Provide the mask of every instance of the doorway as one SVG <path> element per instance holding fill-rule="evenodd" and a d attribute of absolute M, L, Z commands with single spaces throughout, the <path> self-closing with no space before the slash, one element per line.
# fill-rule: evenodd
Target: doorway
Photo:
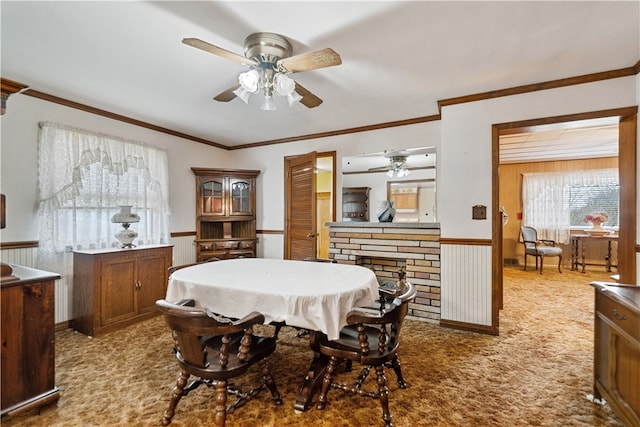
<path fill-rule="evenodd" d="M 500 207 L 500 195 L 502 190 L 500 186 L 500 136 L 516 129 L 526 129 L 531 132 L 542 126 L 546 128 L 566 126 L 570 123 L 588 120 L 600 120 L 607 118 L 618 123 L 618 164 L 620 184 L 620 228 L 621 232 L 618 247 L 618 252 L 620 281 L 624 283 L 635 284 L 636 278 L 635 247 L 636 223 L 636 174 L 637 106 L 620 109 L 547 118 L 493 125 L 493 173 L 492 180 L 494 190 L 492 204 L 494 213 L 492 220 L 492 275 L 493 279 L 492 290 L 492 329 L 497 335 L 499 327 L 499 311 L 502 307 L 503 297 L 502 293 L 503 273 L 503 219 Z"/>
<path fill-rule="evenodd" d="M 332 151 L 319 153 L 313 152 L 301 155 L 285 157 L 285 210 L 284 259 L 303 259 L 308 257 L 327 258 L 329 253 L 329 229 L 325 224 L 336 219 L 336 180 L 335 173 L 336 152 Z"/>

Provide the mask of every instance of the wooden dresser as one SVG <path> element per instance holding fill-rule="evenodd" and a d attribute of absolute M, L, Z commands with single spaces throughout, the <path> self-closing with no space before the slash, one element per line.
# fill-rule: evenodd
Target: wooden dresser
<path fill-rule="evenodd" d="M 168 269 L 172 262 L 172 245 L 150 245 L 131 248 L 116 248 L 80 251 L 74 251 L 73 310 L 72 328 L 90 336 L 94 336 L 117 329 L 159 314 L 155 306 L 156 300 L 165 298 L 168 276 Z"/>
<path fill-rule="evenodd" d="M 602 282 L 593 282 L 595 294 L 594 391 L 596 398 L 604 397 L 618 417 L 628 426 L 640 427 L 640 286 L 626 285 Z"/>
<path fill-rule="evenodd" d="M 0 321 L 1 337 L 1 410 L 2 416 L 16 413 L 55 402 L 59 399 L 59 391 L 54 384 L 55 376 L 55 324 L 54 301 L 55 280 L 61 277 L 57 274 L 20 266 L 12 266 L 11 278 L 1 281 L 1 317 Z"/>

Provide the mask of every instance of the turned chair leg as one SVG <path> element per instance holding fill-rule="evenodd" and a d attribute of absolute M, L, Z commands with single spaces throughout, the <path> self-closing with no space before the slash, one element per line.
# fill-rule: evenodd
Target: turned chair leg
<path fill-rule="evenodd" d="M 388 389 L 383 365 L 379 365 L 375 368 L 377 376 L 378 390 L 379 395 L 383 413 L 382 417 L 385 423 L 385 427 L 392 427 L 391 416 L 389 409 L 388 394 Z"/>
<path fill-rule="evenodd" d="M 162 421 L 162 425 L 165 426 L 169 425 L 175 413 L 175 410 L 177 405 L 184 394 L 184 389 L 187 383 L 187 381 L 190 375 L 186 371 L 182 371 L 177 381 L 176 386 L 173 390 L 172 395 L 170 402 L 169 407 L 164 411 Z"/>
<path fill-rule="evenodd" d="M 267 363 L 265 359 L 261 359 L 258 363 L 261 370 L 264 382 L 266 386 L 270 391 L 272 396 L 272 399 L 277 406 L 283 404 L 280 393 L 278 391 L 274 380 L 272 376 L 269 368 Z"/>
<path fill-rule="evenodd" d="M 215 415 L 214 419 L 216 427 L 224 427 L 226 420 L 226 413 L 227 391 L 227 382 L 224 380 L 217 380 L 216 383 L 215 394 L 216 392 L 215 403 Z"/>
<path fill-rule="evenodd" d="M 393 368 L 397 378 L 397 382 L 400 388 L 405 390 L 408 386 L 402 374 L 401 369 L 401 365 L 397 356 L 395 356 L 392 360 L 392 361 L 387 364 L 387 366 Z"/>
<path fill-rule="evenodd" d="M 330 388 L 333 379 L 333 375 L 336 367 L 337 362 L 337 358 L 331 356 L 328 363 L 325 375 L 323 379 L 322 388 L 320 395 L 318 397 L 317 409 L 321 410 L 326 407 L 327 399 L 327 394 Z"/>
<path fill-rule="evenodd" d="M 544 261 L 544 257 L 540 257 L 540 274 L 543 274 L 543 267 Z"/>

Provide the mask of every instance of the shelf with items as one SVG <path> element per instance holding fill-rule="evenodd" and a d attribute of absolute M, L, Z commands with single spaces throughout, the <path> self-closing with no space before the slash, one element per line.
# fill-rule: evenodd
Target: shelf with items
<path fill-rule="evenodd" d="M 342 191 L 342 215 L 343 221 L 365 222 L 369 222 L 369 195 L 370 187 L 345 187 Z"/>

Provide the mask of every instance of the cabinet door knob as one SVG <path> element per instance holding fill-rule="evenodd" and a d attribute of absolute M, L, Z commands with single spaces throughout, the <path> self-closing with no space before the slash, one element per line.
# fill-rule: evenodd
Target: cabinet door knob
<path fill-rule="evenodd" d="M 617 309 L 613 309 L 612 313 L 613 317 L 617 319 L 618 320 L 626 320 L 626 316 L 623 314 L 619 314 L 619 313 Z"/>
<path fill-rule="evenodd" d="M 318 235 L 315 233 L 311 232 L 307 234 L 306 237 L 311 238 L 315 237 Z"/>

